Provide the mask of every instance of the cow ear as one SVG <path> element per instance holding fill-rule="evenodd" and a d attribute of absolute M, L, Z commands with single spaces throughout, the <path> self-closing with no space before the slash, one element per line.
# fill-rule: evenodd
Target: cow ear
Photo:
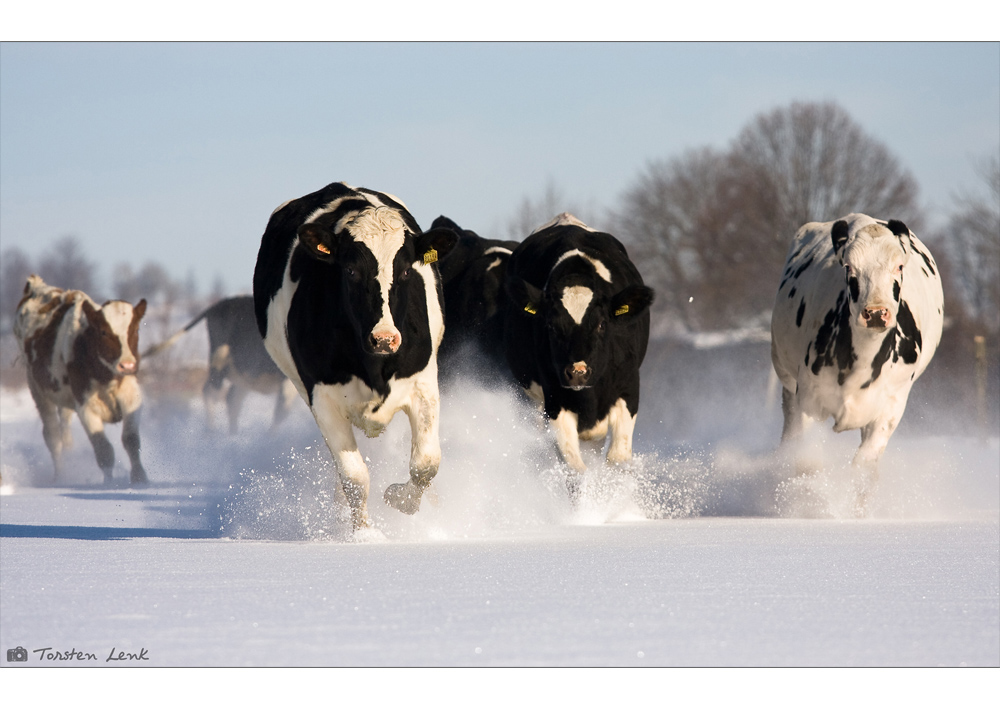
<path fill-rule="evenodd" d="M 334 235 L 322 226 L 314 223 L 307 223 L 300 226 L 297 231 L 300 242 L 314 258 L 327 262 L 331 262 L 335 259 L 336 243 Z"/>
<path fill-rule="evenodd" d="M 835 253 L 839 253 L 848 240 L 849 234 L 849 228 L 847 222 L 843 220 L 839 220 L 832 225 L 831 235 L 834 251 Z"/>
<path fill-rule="evenodd" d="M 515 278 L 507 281 L 507 291 L 514 309 L 529 315 L 537 315 L 542 306 L 543 294 L 542 290 L 536 287 L 524 280 L 519 278 Z"/>
<path fill-rule="evenodd" d="M 904 223 L 898 220 L 889 220 L 886 227 L 897 237 L 909 236 L 910 231 Z"/>
<path fill-rule="evenodd" d="M 446 256 L 455 246 L 458 241 L 458 234 L 450 228 L 444 227 L 439 227 L 417 235 L 415 239 L 415 250 L 417 258 L 425 264 L 431 264 Z"/>
<path fill-rule="evenodd" d="M 898 240 L 905 253 L 909 255 L 910 251 L 909 248 L 910 244 L 909 237 L 911 233 L 907 226 L 902 222 L 898 220 L 889 220 L 886 226 Z"/>
<path fill-rule="evenodd" d="M 144 315 L 146 311 L 147 305 L 146 299 L 141 299 L 133 308 L 133 317 L 137 319 L 141 319 Z"/>
<path fill-rule="evenodd" d="M 610 309 L 613 318 L 631 318 L 641 314 L 647 310 L 654 300 L 654 290 L 644 285 L 635 285 L 627 287 L 612 297 Z"/>
<path fill-rule="evenodd" d="M 457 233 L 461 234 L 462 230 L 453 220 L 443 215 L 441 215 L 432 222 L 431 226 L 431 230 L 442 228 L 446 228 L 451 229 Z"/>

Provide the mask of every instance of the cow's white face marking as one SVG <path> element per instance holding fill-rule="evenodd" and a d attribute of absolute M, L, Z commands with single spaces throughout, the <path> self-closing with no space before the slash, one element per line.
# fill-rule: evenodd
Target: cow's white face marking
<path fill-rule="evenodd" d="M 583 286 L 571 286 L 564 289 L 562 295 L 562 304 L 573 320 L 578 325 L 582 324 L 585 313 L 593 298 L 593 292 L 590 288 Z"/>
<path fill-rule="evenodd" d="M 553 267 L 553 271 L 565 260 L 572 257 L 580 257 L 591 263 L 600 278 L 609 283 L 612 281 L 611 274 L 607 267 L 601 261 L 590 256 L 578 249 L 574 249 L 562 254 Z"/>
<path fill-rule="evenodd" d="M 377 277 L 382 297 L 382 314 L 372 333 L 387 333 L 398 335 L 399 331 L 395 327 L 389 307 L 389 292 L 393 283 L 393 268 L 395 256 L 403 246 L 405 239 L 404 222 L 395 210 L 385 207 L 378 207 L 371 210 L 365 210 L 346 224 L 346 228 L 355 241 L 365 245 L 373 254 L 378 265 Z"/>
<path fill-rule="evenodd" d="M 112 301 L 101 308 L 105 319 L 119 340 L 121 347 L 121 354 L 119 361 L 125 363 L 136 363 L 136 354 L 131 352 L 128 343 L 128 333 L 133 315 L 133 308 L 131 304 L 121 301 Z"/>
<path fill-rule="evenodd" d="M 853 319 L 863 327 L 862 312 L 866 309 L 886 309 L 888 314 L 885 327 L 895 326 L 899 303 L 893 295 L 893 287 L 900 275 L 900 268 L 906 265 L 907 255 L 897 238 L 884 226 L 876 223 L 865 226 L 854 235 L 844 248 L 842 259 L 844 265 L 850 269 L 848 277 L 857 279 L 859 297 L 856 302 L 852 299 L 850 307 Z"/>

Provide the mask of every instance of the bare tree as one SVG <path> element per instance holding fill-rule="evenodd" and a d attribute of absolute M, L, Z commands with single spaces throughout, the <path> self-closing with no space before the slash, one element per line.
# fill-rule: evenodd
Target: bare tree
<path fill-rule="evenodd" d="M 521 241 L 534 230 L 564 212 L 570 212 L 583 221 L 593 226 L 588 220 L 588 214 L 578 206 L 565 198 L 560 189 L 550 181 L 547 185 L 544 193 L 536 199 L 525 196 L 513 216 L 508 222 L 506 230 L 506 239 L 517 241 Z"/>
<path fill-rule="evenodd" d="M 957 286 L 972 318 L 982 324 L 988 333 L 997 334 L 1000 330 L 1000 152 L 980 162 L 977 173 L 985 190 L 964 192 L 956 197 L 956 211 L 951 217 L 941 241 L 956 267 L 953 271 Z"/>
<path fill-rule="evenodd" d="M 65 289 L 79 289 L 100 301 L 99 295 L 95 291 L 95 264 L 86 258 L 79 241 L 75 236 L 65 236 L 56 241 L 53 246 L 41 259 L 38 266 L 38 273 L 48 284 Z"/>
<path fill-rule="evenodd" d="M 842 109 L 831 103 L 796 103 L 753 118 L 724 153 L 708 149 L 690 152 L 679 159 L 651 164 L 624 196 L 623 210 L 615 216 L 623 237 L 639 257 L 642 274 L 658 289 L 658 300 L 668 308 L 660 316 L 678 319 L 691 329 L 727 327 L 767 318 L 790 241 L 802 223 L 832 220 L 851 212 L 866 212 L 875 216 L 901 219 L 913 228 L 921 220 L 916 205 L 916 183 L 882 144 L 864 133 Z"/>
<path fill-rule="evenodd" d="M 0 258 L 0 282 L 0 320 L 4 325 L 4 331 L 12 321 L 18 304 L 22 296 L 27 278 L 32 272 L 32 266 L 29 258 L 22 250 L 16 247 L 12 247 L 4 250 Z"/>

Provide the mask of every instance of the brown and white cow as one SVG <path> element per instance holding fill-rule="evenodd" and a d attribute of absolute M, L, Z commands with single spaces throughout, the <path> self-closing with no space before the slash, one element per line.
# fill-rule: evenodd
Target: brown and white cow
<path fill-rule="evenodd" d="M 134 306 L 125 301 L 113 300 L 99 306 L 82 291 L 61 289 L 47 285 L 40 277 L 33 275 L 28 278 L 17 312 L 14 329 L 27 369 L 29 388 L 43 422 L 43 436 L 53 458 L 56 477 L 61 475 L 63 450 L 71 445 L 70 421 L 72 412 L 76 412 L 90 440 L 106 481 L 111 481 L 116 452 L 104 433 L 104 423 L 123 422 L 122 442 L 131 462 L 130 480 L 134 484 L 147 482 L 147 476 L 140 460 L 139 414 L 142 400 L 136 375 L 138 368 L 138 329 L 147 306 L 144 299 Z"/>

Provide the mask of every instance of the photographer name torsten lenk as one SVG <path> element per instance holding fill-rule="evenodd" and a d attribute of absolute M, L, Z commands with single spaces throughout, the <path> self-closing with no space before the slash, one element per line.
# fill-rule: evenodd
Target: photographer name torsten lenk
<path fill-rule="evenodd" d="M 79 651 L 74 648 L 69 651 L 54 650 L 50 647 L 31 650 L 30 654 L 37 654 L 37 660 L 41 662 L 52 661 L 79 661 L 86 662 L 99 660 L 99 656 L 93 652 Z M 142 647 L 138 653 L 121 651 L 114 647 L 104 660 L 105 663 L 124 662 L 149 661 L 148 649 Z M 7 662 L 29 662 L 29 652 L 22 646 L 7 650 Z"/>

